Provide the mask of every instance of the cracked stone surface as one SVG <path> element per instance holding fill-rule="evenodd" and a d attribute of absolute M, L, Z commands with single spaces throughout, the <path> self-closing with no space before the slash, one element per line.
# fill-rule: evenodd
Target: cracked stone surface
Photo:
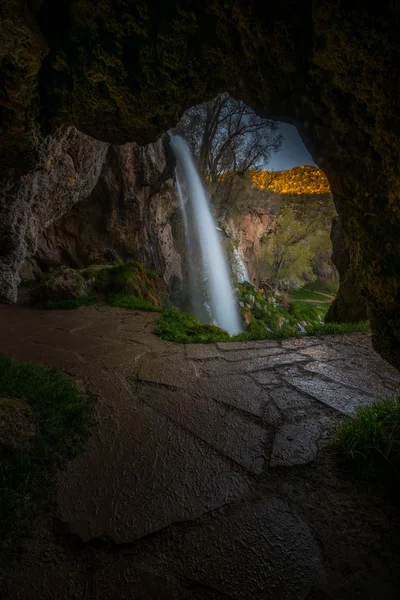
<path fill-rule="evenodd" d="M 87 307 L 74 311 L 34 311 L 21 306 L 0 306 L 0 352 L 65 370 L 95 399 L 92 431 L 83 453 L 58 474 L 54 489 L 54 510 L 40 515 L 33 537 L 26 541 L 20 560 L 7 568 L 0 592 L 5 599 L 52 599 L 222 600 L 228 598 L 243 600 L 350 600 L 397 599 L 400 594 L 400 520 L 383 498 L 371 496 L 370 489 L 344 478 L 329 450 L 329 439 L 341 419 L 382 396 L 390 396 L 400 390 L 400 375 L 373 352 L 368 334 L 239 343 L 184 346 L 158 340 L 153 333 L 157 314 L 104 307 Z"/>

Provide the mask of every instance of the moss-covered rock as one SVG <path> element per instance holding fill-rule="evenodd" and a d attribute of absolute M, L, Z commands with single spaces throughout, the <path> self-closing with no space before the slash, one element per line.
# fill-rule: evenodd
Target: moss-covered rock
<path fill-rule="evenodd" d="M 157 274 L 144 268 L 141 264 L 135 261 L 120 262 L 113 266 L 95 266 L 81 270 L 66 268 L 57 269 L 44 275 L 34 288 L 32 295 L 32 303 L 36 308 L 59 309 L 76 308 L 104 300 L 112 306 L 149 310 L 162 310 L 161 306 L 169 304 L 164 284 Z"/>
<path fill-rule="evenodd" d="M 92 287 L 94 279 L 85 278 L 82 273 L 70 268 L 61 268 L 44 275 L 35 287 L 32 296 L 32 304 L 38 308 L 74 308 L 91 303 L 95 300 Z"/>

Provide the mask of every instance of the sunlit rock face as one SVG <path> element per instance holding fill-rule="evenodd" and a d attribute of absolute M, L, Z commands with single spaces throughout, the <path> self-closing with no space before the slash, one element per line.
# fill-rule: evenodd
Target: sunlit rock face
<path fill-rule="evenodd" d="M 41 138 L 63 125 L 74 125 L 81 131 L 106 143 L 149 143 L 176 123 L 183 110 L 224 90 L 247 102 L 261 114 L 294 123 L 317 164 L 326 172 L 351 253 L 357 255 L 360 281 L 369 305 L 375 348 L 392 363 L 400 366 L 400 244 L 399 175 L 400 164 L 398 80 L 400 5 L 394 2 L 381 2 L 368 9 L 363 2 L 352 8 L 345 1 L 268 3 L 253 0 L 243 3 L 231 0 L 197 2 L 164 0 L 161 11 L 156 2 L 118 0 L 42 1 L 3 0 L 1 13 L 0 60 L 2 91 L 0 98 L 2 140 L 0 166 L 6 181 L 16 183 L 21 172 L 29 172 L 37 166 L 41 151 Z M 16 263 L 11 258 L 19 235 L 10 237 L 8 230 L 24 222 L 26 205 L 16 203 L 8 182 L 1 212 L 2 292 L 2 299 L 14 300 L 13 292 L 7 289 Z M 9 211 L 14 211 L 10 222 Z"/>
<path fill-rule="evenodd" d="M 250 282 L 256 286 L 260 285 L 260 261 L 265 250 L 264 240 L 267 235 L 273 232 L 275 225 L 275 217 L 267 213 L 261 213 L 259 214 L 237 214 L 229 217 L 224 225 L 224 229 L 232 240 L 237 243 L 239 254 L 243 259 L 246 265 Z"/>

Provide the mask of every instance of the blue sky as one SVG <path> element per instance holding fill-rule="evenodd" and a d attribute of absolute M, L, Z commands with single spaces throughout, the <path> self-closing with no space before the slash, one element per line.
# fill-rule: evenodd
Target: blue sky
<path fill-rule="evenodd" d="M 295 127 L 285 123 L 280 123 L 280 131 L 284 138 L 280 151 L 272 156 L 270 161 L 265 168 L 269 170 L 285 170 L 296 166 L 307 165 L 315 165 L 309 153 L 305 147 Z"/>

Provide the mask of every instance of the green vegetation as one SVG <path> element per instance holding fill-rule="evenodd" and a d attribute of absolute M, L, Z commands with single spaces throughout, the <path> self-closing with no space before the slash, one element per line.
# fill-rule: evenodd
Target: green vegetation
<path fill-rule="evenodd" d="M 88 408 L 87 403 L 73 382 L 54 370 L 31 364 L 22 364 L 5 357 L 0 357 L 0 396 L 25 399 L 31 408 L 37 428 L 37 433 L 31 449 L 4 455 L 0 457 L 0 565 L 6 556 L 17 549 L 19 539 L 29 532 L 38 505 L 46 499 L 46 492 L 52 481 L 54 468 L 66 459 L 76 455 L 82 448 L 88 429 Z"/>
<path fill-rule="evenodd" d="M 292 315 L 296 322 L 304 322 L 310 325 L 319 324 L 323 323 L 323 321 L 330 304 L 328 303 L 324 304 L 301 302 L 303 301 L 299 301 L 290 303 L 288 311 L 290 315 Z"/>
<path fill-rule="evenodd" d="M 217 341 L 229 341 L 231 336 L 225 331 L 212 325 L 204 324 L 199 323 L 190 313 L 183 313 L 175 308 L 165 310 L 163 315 L 157 323 L 156 330 L 157 335 L 162 339 L 179 343 L 211 343 Z"/>
<path fill-rule="evenodd" d="M 155 332 L 162 339 L 179 343 L 205 343 L 246 341 L 276 339 L 292 337 L 301 337 L 297 327 L 289 326 L 274 330 L 268 330 L 261 319 L 252 319 L 246 332 L 231 336 L 225 331 L 212 325 L 201 324 L 190 313 L 181 313 L 177 308 L 165 310 L 157 323 Z M 343 324 L 329 323 L 311 324 L 307 329 L 305 335 L 328 335 L 344 333 L 369 331 L 369 325 L 366 321 L 358 324 Z M 290 323 L 290 314 L 288 318 Z"/>
<path fill-rule="evenodd" d="M 145 310 L 161 310 L 161 304 L 159 280 L 157 274 L 144 268 L 137 261 L 129 261 L 110 267 L 89 268 L 79 271 L 67 268 L 59 269 L 44 275 L 34 291 L 32 301 L 34 307 L 42 309 L 75 309 L 80 307 L 98 303 L 100 298 L 104 298 L 109 305 Z"/>
<path fill-rule="evenodd" d="M 376 477 L 391 485 L 399 486 L 400 482 L 400 395 L 394 398 L 378 401 L 369 407 L 359 409 L 354 417 L 344 422 L 340 428 L 337 435 L 341 453 L 358 472 L 367 477 Z"/>
<path fill-rule="evenodd" d="M 149 303 L 141 298 L 133 295 L 111 294 L 108 299 L 108 303 L 112 306 L 116 307 L 133 309 L 151 311 L 162 312 L 162 308 Z"/>

